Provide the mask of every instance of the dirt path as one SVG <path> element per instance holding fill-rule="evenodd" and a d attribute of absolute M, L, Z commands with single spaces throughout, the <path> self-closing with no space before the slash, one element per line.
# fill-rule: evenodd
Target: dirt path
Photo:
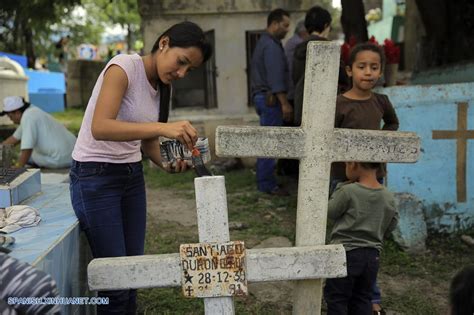
<path fill-rule="evenodd" d="M 197 220 L 195 200 L 177 196 L 176 191 L 175 190 L 155 189 L 147 188 L 147 207 L 149 216 L 157 222 L 162 222 L 166 221 L 171 222 L 175 222 L 186 227 L 195 226 L 197 227 Z"/>

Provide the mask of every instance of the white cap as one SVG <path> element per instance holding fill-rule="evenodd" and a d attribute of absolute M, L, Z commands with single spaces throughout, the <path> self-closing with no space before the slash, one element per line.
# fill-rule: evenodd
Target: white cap
<path fill-rule="evenodd" d="M 12 233 L 16 231 L 25 227 L 30 227 L 38 225 L 41 220 L 38 210 L 32 207 L 25 205 L 16 205 L 7 207 L 0 212 L 0 234 L 5 233 Z"/>
<path fill-rule="evenodd" d="M 17 96 L 7 96 L 9 97 L 5 97 L 3 101 L 4 105 L 3 111 L 0 114 L 0 116 L 2 116 L 9 112 L 15 111 L 24 106 L 23 100 L 21 97 Z"/>

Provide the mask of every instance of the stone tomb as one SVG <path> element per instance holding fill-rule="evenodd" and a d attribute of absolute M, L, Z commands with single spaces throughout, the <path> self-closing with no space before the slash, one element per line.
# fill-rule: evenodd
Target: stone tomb
<path fill-rule="evenodd" d="M 0 145 L 0 208 L 4 208 L 19 204 L 37 193 L 41 191 L 41 177 L 39 169 L 14 168 L 11 164 L 12 156 L 12 145 Z"/>
<path fill-rule="evenodd" d="M 389 162 L 409 163 L 417 161 L 420 150 L 420 138 L 413 132 L 374 131 L 334 128 L 334 123 L 340 48 L 338 44 L 333 42 L 310 42 L 308 46 L 306 65 L 302 120 L 301 127 L 243 127 L 221 126 L 216 129 L 216 155 L 223 157 L 263 157 L 300 159 L 300 168 L 298 190 L 295 248 L 325 244 L 330 166 L 332 162 L 342 161 Z M 320 314 L 322 291 L 321 280 L 300 280 L 297 284 L 294 294 L 293 313 L 298 314 Z"/>

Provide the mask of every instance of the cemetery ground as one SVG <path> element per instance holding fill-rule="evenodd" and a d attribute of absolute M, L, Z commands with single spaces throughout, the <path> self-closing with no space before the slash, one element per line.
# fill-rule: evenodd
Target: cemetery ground
<path fill-rule="evenodd" d="M 474 261 L 474 247 L 470 247 L 460 240 L 460 234 L 450 235 L 430 235 L 427 244 L 427 251 L 416 255 L 409 255 L 403 251 L 391 240 L 386 241 L 382 255 L 378 282 L 382 292 L 383 305 L 388 314 L 446 314 L 449 281 L 458 269 Z M 261 247 L 261 248 L 294 246 L 296 209 L 296 181 L 281 177 L 292 193 L 290 197 L 277 197 L 259 193 L 256 188 L 255 175 L 253 170 L 242 168 L 226 172 L 214 171 L 214 175 L 224 175 L 226 184 L 230 231 L 230 240 L 243 240 L 248 248 Z M 198 233 L 193 179 L 196 175 L 192 171 L 182 174 L 168 174 L 158 169 L 149 167 L 146 160 L 144 164 L 147 187 L 148 213 L 145 254 L 177 253 L 180 244 L 198 242 Z M 236 314 L 291 314 L 293 286 L 291 282 L 275 282 L 271 283 L 249 283 L 249 297 L 235 299 Z M 188 299 L 183 297 L 180 288 L 172 288 L 160 289 L 138 289 L 140 314 L 204 314 L 203 299 Z M 68 109 L 63 113 L 54 113 L 55 118 L 64 123 L 68 129 L 77 135 L 83 115 L 83 110 Z M 474 230 L 463 232 L 474 237 Z"/>
<path fill-rule="evenodd" d="M 457 234 L 449 237 L 442 235 L 431 235 L 427 243 L 427 251 L 416 255 L 409 255 L 401 250 L 393 241 L 389 240 L 385 243 L 379 275 L 379 285 L 382 290 L 383 305 L 389 314 L 447 314 L 447 298 L 450 279 L 459 268 L 474 261 L 474 248 L 464 244 Z M 256 188 L 255 176 L 252 170 L 243 168 L 226 172 L 214 172 L 225 176 L 231 240 L 243 240 L 248 248 L 293 246 L 294 242 L 296 211 L 296 181 L 283 177 L 292 193 L 290 197 L 277 197 L 259 193 Z M 198 234 L 193 180 L 195 176 L 193 172 L 182 174 L 168 174 L 158 169 L 150 167 L 144 162 L 146 174 L 148 206 L 148 218 L 145 250 L 147 254 L 177 253 L 181 243 L 198 243 Z M 236 314 L 291 314 L 292 302 L 292 284 L 288 282 L 273 282 L 271 283 L 249 283 L 249 297 L 235 299 Z M 188 299 L 183 297 L 179 288 L 172 289 L 139 289 L 139 302 L 140 312 L 146 314 L 204 314 L 203 300 L 198 299 Z M 474 231 L 466 233 L 472 235 Z"/>

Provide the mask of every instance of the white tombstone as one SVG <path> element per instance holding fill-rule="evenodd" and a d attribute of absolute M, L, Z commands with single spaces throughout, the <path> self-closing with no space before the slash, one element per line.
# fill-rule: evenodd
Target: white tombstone
<path fill-rule="evenodd" d="M 246 276 L 248 282 L 281 281 L 335 277 L 342 277 L 346 276 L 345 252 L 342 245 L 327 245 L 302 247 L 255 249 L 246 250 Z M 88 267 L 88 281 L 90 290 L 112 290 L 136 288 L 173 287 L 181 286 L 183 266 L 178 253 L 174 254 L 152 255 L 112 258 L 101 258 L 92 260 Z M 224 177 L 220 176 L 195 178 L 195 182 L 199 236 L 200 243 L 221 243 L 229 241 L 229 233 L 227 215 L 227 204 Z M 232 297 L 210 297 L 204 299 L 206 314 L 234 314 L 234 306 Z"/>
<path fill-rule="evenodd" d="M 419 155 L 420 139 L 415 133 L 405 132 L 358 130 L 350 129 L 335 129 L 334 124 L 340 48 L 336 42 L 309 42 L 306 64 L 303 110 L 301 127 L 243 127 L 221 126 L 216 129 L 216 155 L 223 157 L 264 157 L 300 159 L 300 168 L 298 190 L 296 230 L 296 247 L 320 245 L 325 244 L 330 168 L 331 163 L 337 161 L 394 162 L 416 162 Z M 293 314 L 320 314 L 322 291 L 321 280 L 300 280 L 297 284 L 294 294 Z"/>
<path fill-rule="evenodd" d="M 3 99 L 8 96 L 20 96 L 25 98 L 25 100 L 28 100 L 28 85 L 27 87 L 28 79 L 24 70 L 19 63 L 7 57 L 0 57 L 0 112 L 3 111 Z M 14 123 L 6 116 L 0 116 L 0 125 L 9 125 Z"/>

